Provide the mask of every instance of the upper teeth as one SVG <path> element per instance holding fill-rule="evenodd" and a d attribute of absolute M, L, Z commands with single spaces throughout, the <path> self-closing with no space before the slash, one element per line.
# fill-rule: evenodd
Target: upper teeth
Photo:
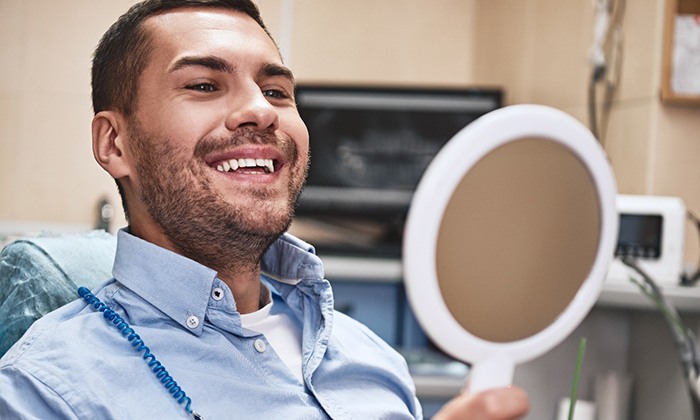
<path fill-rule="evenodd" d="M 221 172 L 235 171 L 240 168 L 253 167 L 260 167 L 265 168 L 267 173 L 271 173 L 274 172 L 274 167 L 272 159 L 262 159 L 244 158 L 239 159 L 232 159 L 228 161 L 225 161 L 217 166 L 216 169 Z"/>

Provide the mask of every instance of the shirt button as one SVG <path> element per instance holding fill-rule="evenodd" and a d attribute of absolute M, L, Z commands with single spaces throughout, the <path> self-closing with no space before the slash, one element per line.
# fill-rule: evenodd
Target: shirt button
<path fill-rule="evenodd" d="M 188 317 L 186 321 L 187 326 L 191 329 L 194 329 L 198 327 L 199 325 L 199 320 L 197 316 L 192 315 Z"/>
<path fill-rule="evenodd" d="M 266 349 L 266 344 L 264 340 L 260 339 L 256 339 L 254 343 L 254 346 L 257 352 L 258 351 L 260 353 L 264 352 Z"/>
<path fill-rule="evenodd" d="M 223 299 L 224 296 L 224 292 L 222 288 L 217 287 L 212 290 L 212 297 L 215 301 L 219 301 Z"/>

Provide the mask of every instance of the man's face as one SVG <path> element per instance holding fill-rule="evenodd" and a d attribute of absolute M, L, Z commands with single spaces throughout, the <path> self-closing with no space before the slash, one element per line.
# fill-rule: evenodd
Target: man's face
<path fill-rule="evenodd" d="M 214 254 L 239 250 L 261 251 L 289 226 L 296 198 L 304 182 L 308 164 L 308 133 L 296 109 L 292 76 L 282 64 L 277 48 L 261 27 L 245 14 L 217 9 L 180 9 L 149 18 L 145 23 L 153 41 L 150 60 L 140 79 L 135 116 L 129 122 L 127 150 L 135 170 L 129 177 L 138 201 L 130 208 L 132 230 L 148 236 L 147 232 L 161 232 L 160 236 L 145 238 L 214 267 L 218 262 L 207 260 Z"/>

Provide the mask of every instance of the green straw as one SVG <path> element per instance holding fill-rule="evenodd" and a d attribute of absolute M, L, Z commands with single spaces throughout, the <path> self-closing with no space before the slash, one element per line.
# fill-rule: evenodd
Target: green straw
<path fill-rule="evenodd" d="M 573 420 L 574 413 L 576 402 L 577 395 L 582 363 L 584 358 L 586 345 L 587 341 L 585 337 L 580 340 L 577 358 L 572 385 L 570 400 L 570 404 L 569 411 L 568 420 Z"/>

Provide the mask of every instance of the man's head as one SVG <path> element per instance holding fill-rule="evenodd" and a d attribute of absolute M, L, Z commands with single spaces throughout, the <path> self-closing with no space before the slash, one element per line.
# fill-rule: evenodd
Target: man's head
<path fill-rule="evenodd" d="M 144 22 L 152 16 L 169 11 L 188 7 L 223 8 L 244 13 L 252 18 L 269 34 L 256 5 L 251 0 L 146 0 L 134 5 L 114 23 L 102 37 L 94 53 L 92 67 L 92 101 L 94 114 L 107 110 L 118 111 L 128 118 L 133 116 L 139 88 L 140 77 L 148 61 L 153 48 L 151 35 L 145 30 Z M 125 193 L 122 184 L 116 179 L 127 220 L 129 218 L 129 211 Z"/>
<path fill-rule="evenodd" d="M 146 65 L 153 47 L 152 38 L 144 28 L 143 22 L 157 14 L 188 7 L 219 8 L 242 12 L 251 17 L 267 32 L 267 30 L 256 5 L 249 0 L 147 0 L 133 6 L 113 24 L 101 39 L 94 53 L 92 68 L 92 98 L 94 114 L 108 109 L 120 111 L 127 116 L 133 115 L 140 76 Z"/>
<path fill-rule="evenodd" d="M 262 24 L 253 3 L 238 1 L 181 1 L 150 1 L 131 9 L 130 13 L 142 16 L 139 7 L 155 11 L 140 19 L 138 33 L 140 44 L 132 40 L 128 51 L 123 54 L 125 75 L 133 80 L 124 82 L 132 92 L 123 92 L 124 87 L 112 88 L 111 105 L 96 105 L 93 127 L 93 150 L 98 163 L 118 181 L 127 205 L 131 232 L 138 236 L 218 269 L 228 261 L 250 258 L 252 263 L 272 241 L 288 227 L 296 199 L 305 179 L 308 162 L 308 133 L 296 109 L 293 74 L 283 65 L 278 49 Z M 101 44 L 96 53 L 95 66 L 102 65 L 107 49 Z M 93 84 L 103 79 L 94 75 Z M 167 2 L 167 9 L 155 6 Z"/>

